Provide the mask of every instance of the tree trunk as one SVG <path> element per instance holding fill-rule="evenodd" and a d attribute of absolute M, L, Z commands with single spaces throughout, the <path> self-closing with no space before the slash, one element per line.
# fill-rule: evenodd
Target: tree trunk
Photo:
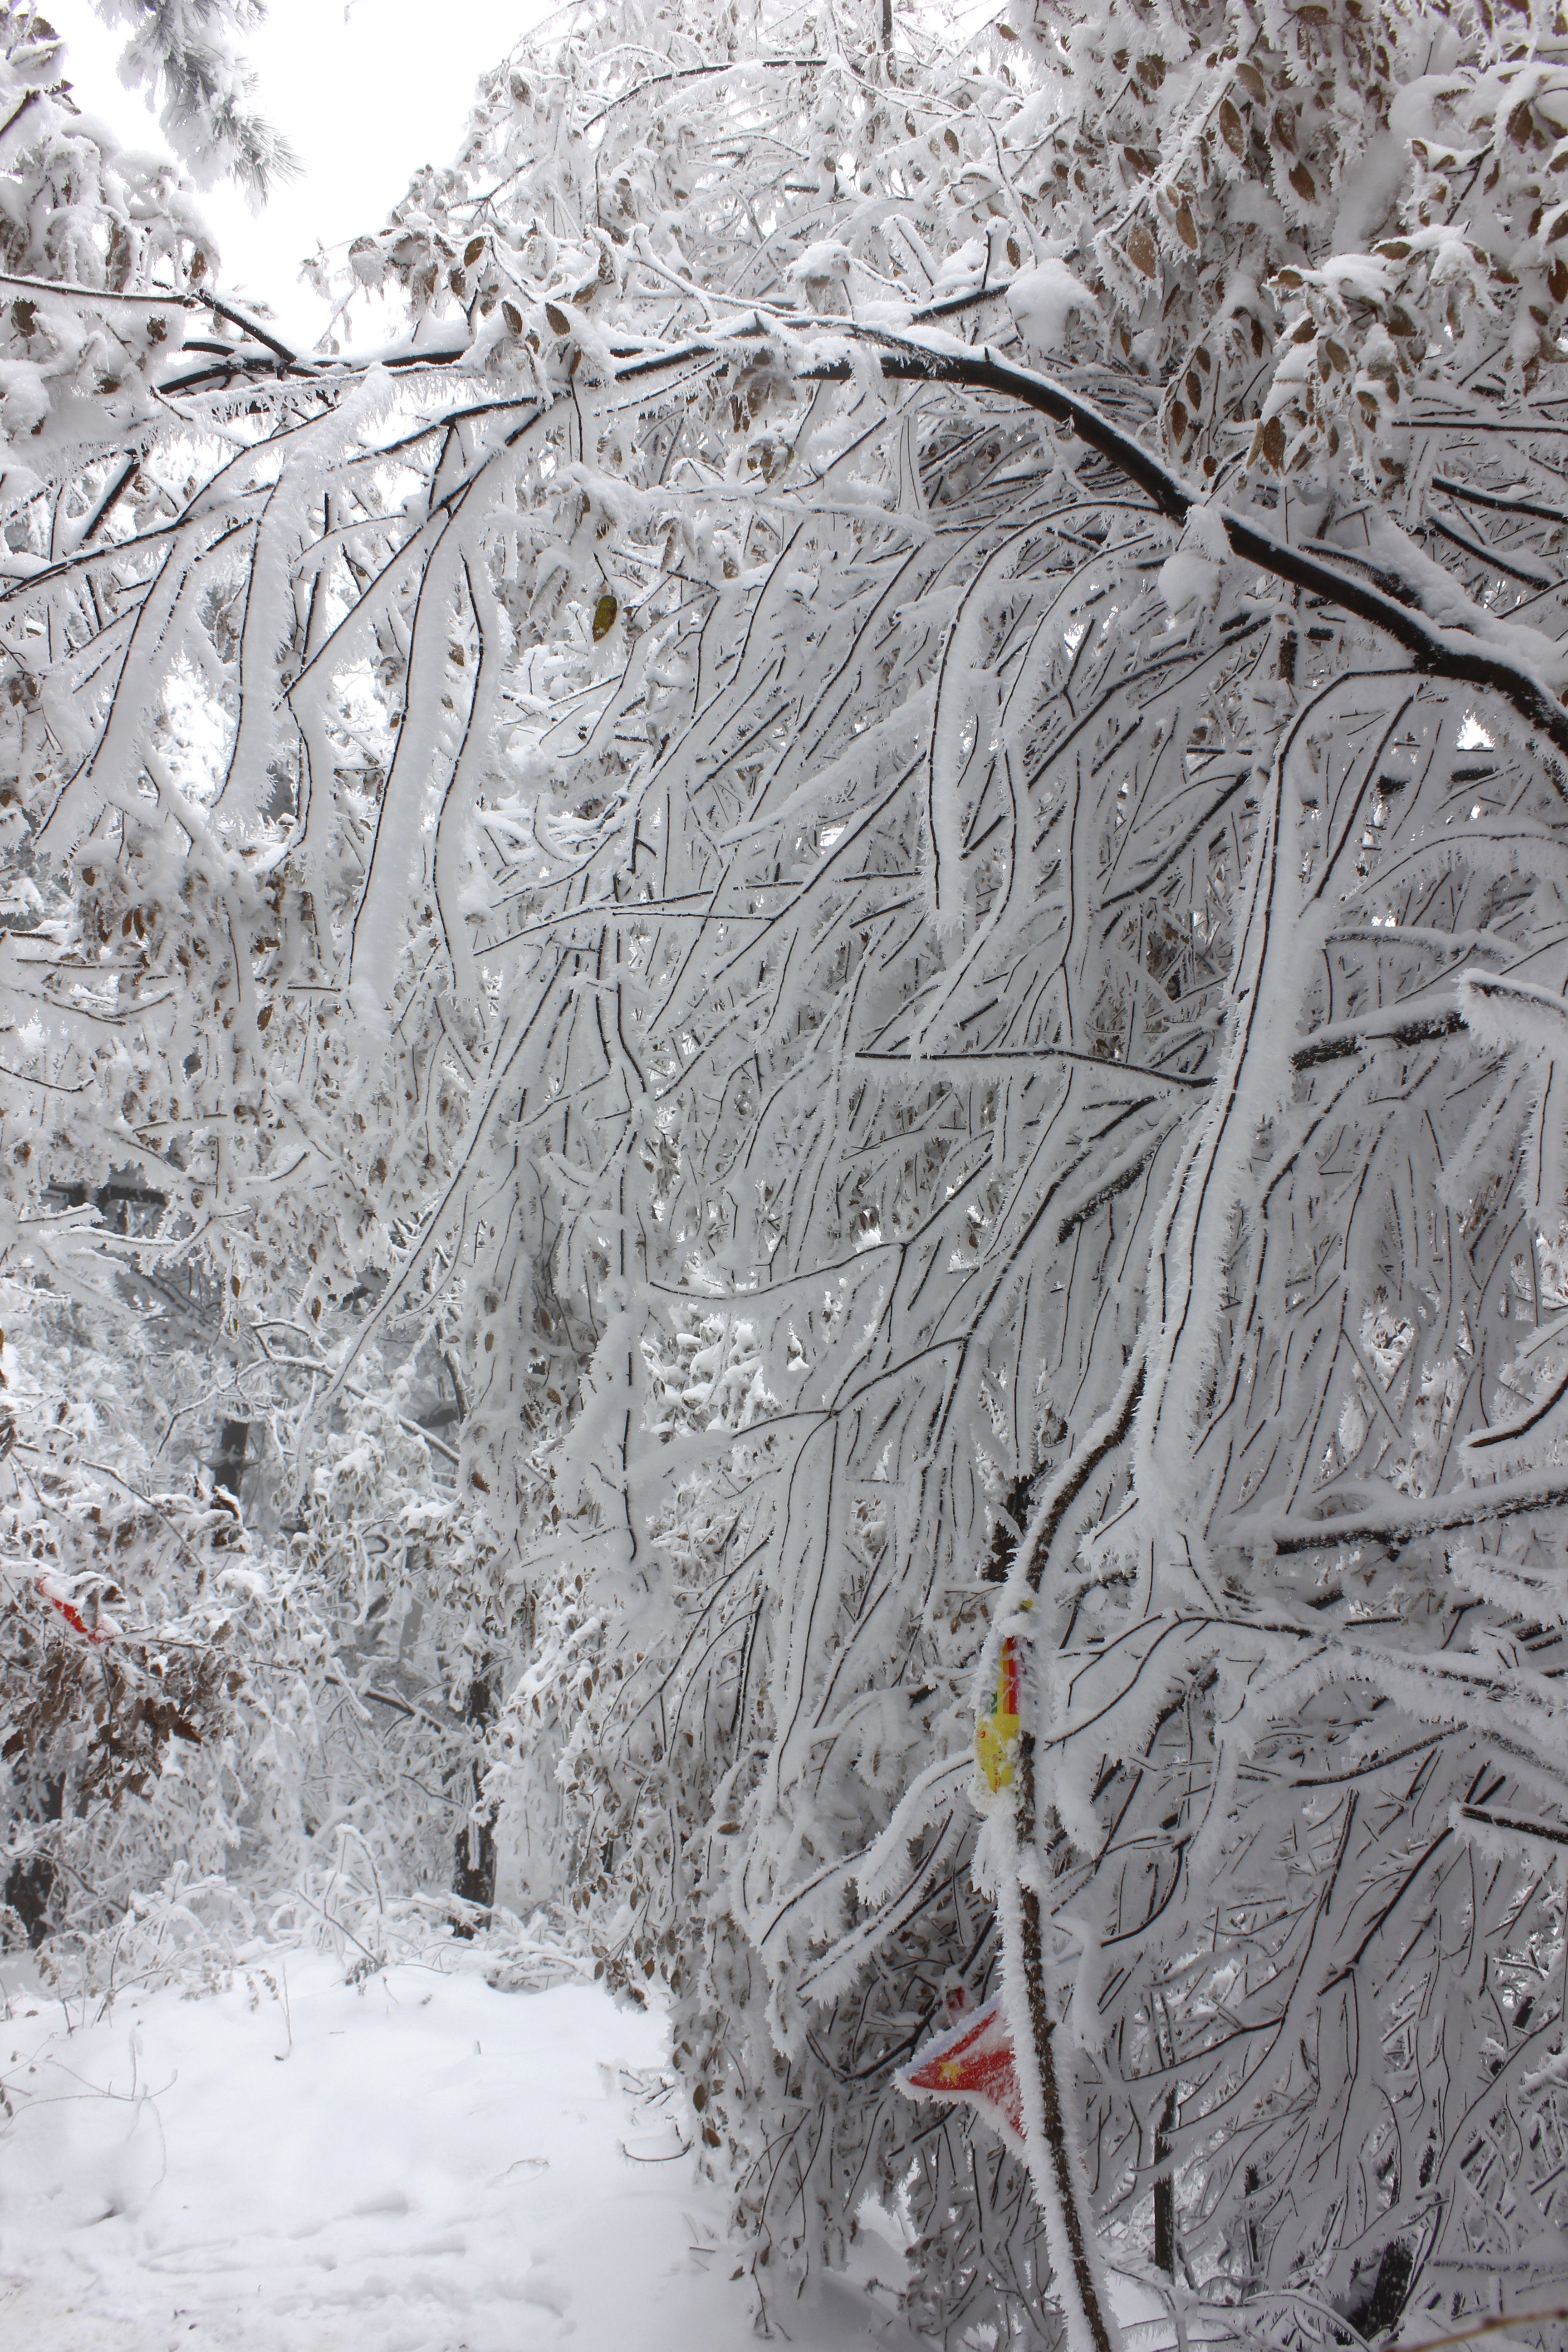
<path fill-rule="evenodd" d="M 1168 2172 L 1156 2179 L 1153 2193 L 1154 2242 L 1154 2266 L 1174 2279 L 1177 2258 L 1176 2224 L 1176 2205 L 1173 2172 Z M 1156 2167 L 1168 2161 L 1172 2152 L 1170 2135 L 1176 2121 L 1177 2094 L 1173 2085 L 1166 2098 L 1153 2144 Z"/>
<path fill-rule="evenodd" d="M 13 1863 L 4 1885 L 4 1901 L 22 1925 L 31 1948 L 38 1949 L 48 1935 L 48 1907 L 58 1875 L 57 1864 L 46 1853 L 37 1853 Z M 35 1818 L 47 1822 L 59 1822 L 63 1816 L 66 1783 L 64 1776 L 44 1780 L 42 1800 Z"/>
<path fill-rule="evenodd" d="M 222 1492 L 231 1498 L 237 1514 L 240 1505 L 242 1482 L 246 1465 L 251 1425 L 247 1420 L 228 1419 L 221 1424 L 218 1452 L 211 1466 L 215 1491 Z"/>
<path fill-rule="evenodd" d="M 471 1809 L 458 1830 L 456 1843 L 453 1892 L 466 1903 L 490 1909 L 495 1900 L 496 1851 L 492 1822 L 488 1813 L 479 1813 L 482 1793 L 479 1764 L 472 1760 L 466 1769 L 470 1792 Z M 481 1731 L 494 1719 L 495 1701 L 489 1675 L 477 1675 L 470 1683 L 464 1721 Z M 473 1933 L 473 1922 L 458 1920 L 456 1930 L 466 1937 Z"/>

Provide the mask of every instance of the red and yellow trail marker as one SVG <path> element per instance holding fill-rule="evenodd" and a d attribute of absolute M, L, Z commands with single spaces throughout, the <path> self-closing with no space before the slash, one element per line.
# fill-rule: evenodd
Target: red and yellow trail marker
<path fill-rule="evenodd" d="M 976 1717 L 975 1753 L 977 1767 L 993 1795 L 998 1795 L 1012 1782 L 1020 1723 L 1018 1650 L 1014 1636 L 1008 1635 L 1002 1643 L 995 1685 Z"/>
<path fill-rule="evenodd" d="M 1017 2153 L 1024 2153 L 1024 2123 L 1012 2036 L 998 1996 L 960 2019 L 959 2022 L 927 2043 L 897 2079 L 910 2096 L 945 2098 L 971 2105 Z"/>

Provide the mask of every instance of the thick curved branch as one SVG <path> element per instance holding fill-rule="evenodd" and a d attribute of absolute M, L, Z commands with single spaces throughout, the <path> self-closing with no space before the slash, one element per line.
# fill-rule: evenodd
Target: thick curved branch
<path fill-rule="evenodd" d="M 1322 557 L 1290 545 L 1247 513 L 1222 507 L 1215 509 L 1234 554 L 1277 579 L 1321 596 L 1398 642 L 1423 673 L 1494 692 L 1563 751 L 1568 752 L 1568 710 L 1533 668 L 1460 629 L 1438 625 L 1416 609 Z M 1001 359 L 989 348 L 952 343 L 942 348 L 849 321 L 821 321 L 834 335 L 879 346 L 883 374 L 890 379 L 945 382 L 1016 400 L 1068 429 L 1113 465 L 1173 521 L 1181 522 L 1207 498 L 1094 404 L 1047 378 Z M 847 379 L 852 372 L 848 359 L 825 358 L 798 371 L 806 379 Z"/>

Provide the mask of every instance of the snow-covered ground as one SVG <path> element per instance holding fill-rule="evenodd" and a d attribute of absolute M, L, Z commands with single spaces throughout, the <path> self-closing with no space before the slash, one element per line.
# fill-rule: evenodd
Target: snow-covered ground
<path fill-rule="evenodd" d="M 721 2201 L 700 2182 L 658 2082 L 665 2041 L 658 2019 L 624 2011 L 586 1984 L 509 1994 L 475 1975 L 399 1964 L 353 1984 L 328 1956 L 295 1951 L 238 1970 L 228 1988 L 194 1999 L 171 1990 L 68 2007 L 24 1977 L 0 2005 L 0 2079 L 12 2116 L 0 2113 L 0 2347 L 6 2352 L 542 2352 L 570 2341 L 573 2352 L 751 2352 L 748 2294 L 721 2243 Z M 814 2311 L 780 2314 L 791 2341 L 814 2352 L 909 2347 L 911 2340 L 866 2273 L 900 2273 L 899 2252 L 868 2237 L 860 2284 L 835 2283 Z"/>

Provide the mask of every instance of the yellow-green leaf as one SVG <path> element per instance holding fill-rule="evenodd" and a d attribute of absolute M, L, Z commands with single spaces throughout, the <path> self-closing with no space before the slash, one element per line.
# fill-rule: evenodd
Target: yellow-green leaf
<path fill-rule="evenodd" d="M 598 598 L 595 608 L 592 627 L 593 641 L 598 644 L 614 627 L 618 613 L 618 601 L 612 593 L 606 592 Z"/>

